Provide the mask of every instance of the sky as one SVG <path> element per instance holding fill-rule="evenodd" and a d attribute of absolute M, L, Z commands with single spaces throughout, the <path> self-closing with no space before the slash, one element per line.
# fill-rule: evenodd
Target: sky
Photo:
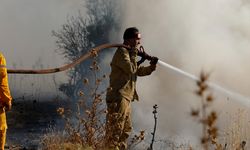
<path fill-rule="evenodd" d="M 250 73 L 250 27 L 250 4 L 249 0 L 173 0 L 128 0 L 120 2 L 123 7 L 121 19 L 122 30 L 113 34 L 117 39 L 117 35 L 121 37 L 125 28 L 132 26 L 138 27 L 142 35 L 142 44 L 149 54 L 159 57 L 159 59 L 192 74 L 197 75 L 203 70 L 211 74 L 210 80 L 230 90 L 249 97 Z M 68 16 L 72 16 L 77 15 L 79 9 L 84 12 L 83 5 L 83 0 L 0 0 L 0 49 L 6 57 L 9 68 L 31 68 L 37 63 L 36 67 L 50 67 L 59 66 L 66 62 L 56 51 L 55 38 L 50 35 L 52 30 L 57 31 L 66 21 Z M 196 88 L 195 82 L 159 65 L 156 71 L 150 76 L 139 79 L 137 85 L 138 92 L 140 96 L 140 102 L 133 102 L 133 120 L 136 125 L 134 129 L 137 130 L 146 129 L 150 134 L 150 129 L 153 128 L 153 123 L 152 106 L 157 103 L 159 107 L 158 114 L 158 122 L 157 135 L 162 138 L 175 138 L 189 142 L 198 141 L 196 136 L 200 134 L 198 123 L 189 115 L 191 108 L 196 108 L 200 105 L 199 101 L 200 99 L 193 94 Z M 227 118 L 219 120 L 219 125 L 224 125 L 232 120 L 229 116 L 234 116 L 240 108 L 247 111 L 246 103 L 225 94 L 212 90 L 216 99 L 214 103 L 213 108 L 217 110 L 220 118 Z M 51 76 L 10 76 L 11 89 L 26 87 L 28 93 L 31 88 L 35 94 L 39 94 L 41 89 L 41 84 L 47 82 L 51 82 Z M 56 75 L 58 83 L 63 82 L 65 74 Z M 36 81 L 36 85 L 26 82 L 26 80 Z M 104 60 L 109 65 L 108 60 L 112 58 L 109 56 Z M 246 114 L 245 119 L 250 119 Z"/>
<path fill-rule="evenodd" d="M 0 48 L 6 57 L 10 66 L 12 66 L 12 63 L 17 63 L 19 66 L 21 62 L 25 67 L 29 67 L 36 62 L 38 57 L 41 56 L 48 65 L 53 65 L 61 63 L 61 60 L 57 58 L 55 51 L 56 47 L 55 43 L 55 39 L 51 35 L 52 30 L 56 31 L 60 28 L 62 24 L 66 22 L 67 16 L 71 16 L 77 14 L 79 9 L 83 9 L 83 0 L 55 0 L 51 1 L 47 0 L 43 1 L 35 0 L 24 0 L 20 1 L 16 0 L 1 0 L 0 4 L 0 21 L 1 19 L 0 30 L 1 35 L 0 38 Z M 54 57 L 56 57 L 56 60 L 50 61 Z"/>

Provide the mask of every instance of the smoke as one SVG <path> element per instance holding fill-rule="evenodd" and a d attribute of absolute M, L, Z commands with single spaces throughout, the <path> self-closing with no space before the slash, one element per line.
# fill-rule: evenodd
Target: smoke
<path fill-rule="evenodd" d="M 159 57 L 161 60 L 192 74 L 199 75 L 200 70 L 204 70 L 211 74 L 210 80 L 226 88 L 244 95 L 250 97 L 248 88 L 250 81 L 249 75 L 250 71 L 249 65 L 250 47 L 250 31 L 249 27 L 250 23 L 250 2 L 246 0 L 219 0 L 215 1 L 197 0 L 186 1 L 184 0 L 156 0 L 158 1 L 149 0 L 146 2 L 141 0 L 135 1 L 129 0 L 123 3 L 124 8 L 123 29 L 132 26 L 138 27 L 142 35 L 142 43 L 149 54 Z M 196 88 L 194 82 L 184 77 L 162 67 L 158 67 L 156 72 L 148 77 L 140 78 L 137 84 L 137 88 L 140 96 L 140 102 L 134 102 L 134 121 L 136 125 L 136 130 L 145 129 L 149 132 L 153 127 L 152 105 L 159 104 L 159 114 L 158 136 L 163 137 L 170 137 L 175 136 L 197 142 L 199 133 L 200 126 L 192 119 L 189 113 L 192 108 L 199 106 L 199 100 L 193 93 Z M 230 96 L 214 91 L 213 91 L 216 98 L 215 107 L 217 111 L 220 119 L 229 112 L 232 113 L 239 108 L 245 109 L 240 103 L 236 103 Z M 223 125 L 223 122 L 219 124 Z"/>
<path fill-rule="evenodd" d="M 8 61 L 10 67 L 14 62 L 20 64 L 21 62 L 26 67 L 31 67 L 37 61 L 39 57 L 42 57 L 46 63 L 45 65 L 58 65 L 62 63 L 62 59 L 56 55 L 55 51 L 56 47 L 54 38 L 51 35 L 51 31 L 59 29 L 64 22 L 66 21 L 67 17 L 78 13 L 78 9 L 83 8 L 82 0 L 72 0 L 74 1 L 60 0 L 51 1 L 47 0 L 43 1 L 35 0 L 25 0 L 21 1 L 13 0 L 2 0 L 0 3 L 0 18 L 1 22 L 0 29 L 0 40 L 1 50 L 5 55 Z"/>
<path fill-rule="evenodd" d="M 84 1 L 80 0 L 52 0 L 54 1 L 46 0 L 41 1 L 39 0 L 1 0 L 0 5 L 0 18 L 1 22 L 0 27 L 0 50 L 5 55 L 7 62 L 7 68 L 30 69 L 37 69 L 59 67 L 65 63 L 65 59 L 55 51 L 57 48 L 55 42 L 55 37 L 52 37 L 51 31 L 60 29 L 62 25 L 67 21 L 67 17 L 78 15 L 78 11 L 81 10 L 84 14 Z M 53 80 L 53 76 L 49 75 L 9 75 L 9 79 L 11 88 L 13 94 L 17 93 L 31 95 L 35 90 L 39 93 L 44 93 L 44 95 L 49 94 L 45 92 L 53 93 L 55 89 Z M 58 84 L 67 81 L 66 77 L 65 73 L 55 74 Z M 35 86 L 38 89 L 34 89 Z"/>

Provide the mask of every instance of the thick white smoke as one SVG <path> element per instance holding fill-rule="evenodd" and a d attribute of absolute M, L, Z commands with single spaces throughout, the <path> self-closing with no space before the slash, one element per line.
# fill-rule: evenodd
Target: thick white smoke
<path fill-rule="evenodd" d="M 135 1 L 129 0 L 123 3 L 124 8 L 123 29 L 127 27 L 134 26 L 138 27 L 142 35 L 142 44 L 149 54 L 157 56 L 162 60 L 181 69 L 193 74 L 198 75 L 202 69 L 212 74 L 210 80 L 233 91 L 240 93 L 249 97 L 249 88 L 250 80 L 249 76 L 250 70 L 249 66 L 250 62 L 249 55 L 250 57 L 250 28 L 249 30 L 250 22 L 250 2 L 246 0 L 214 0 L 210 1 L 202 0 L 193 0 L 189 1 L 181 0 L 146 0 L 148 1 L 139 0 Z M 159 114 L 158 136 L 165 137 L 177 136 L 191 141 L 198 140 L 200 131 L 199 128 L 189 114 L 191 108 L 199 107 L 199 99 L 193 93 L 196 88 L 194 82 L 184 77 L 174 73 L 159 66 L 157 70 L 151 76 L 139 79 L 137 86 L 141 101 L 134 104 L 134 121 L 137 129 L 153 129 L 152 105 L 159 104 Z M 213 91 L 216 98 L 215 106 L 220 118 L 228 112 L 244 107 L 240 104 L 235 103 L 229 96 Z M 217 109 L 222 107 L 224 109 Z"/>

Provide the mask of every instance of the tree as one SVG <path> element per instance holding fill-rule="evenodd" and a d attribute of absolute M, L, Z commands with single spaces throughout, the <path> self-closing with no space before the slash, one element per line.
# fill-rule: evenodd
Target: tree
<path fill-rule="evenodd" d="M 87 12 L 86 16 L 83 16 L 80 11 L 78 16 L 69 18 L 59 31 L 52 31 L 52 35 L 57 38 L 56 43 L 60 51 L 59 52 L 70 62 L 75 60 L 87 52 L 91 48 L 101 44 L 109 42 L 110 33 L 119 29 L 119 15 L 116 10 L 119 6 L 117 0 L 96 0 L 94 1 L 90 0 L 86 0 L 86 4 Z M 91 74 L 89 72 L 90 61 L 85 61 L 79 65 L 74 68 L 68 73 L 69 79 L 68 83 L 60 85 L 60 90 L 68 96 L 72 98 L 77 98 L 77 92 L 84 87 L 82 83 L 83 78 L 86 77 L 91 78 Z M 98 58 L 101 58 L 105 55 L 101 53 Z"/>

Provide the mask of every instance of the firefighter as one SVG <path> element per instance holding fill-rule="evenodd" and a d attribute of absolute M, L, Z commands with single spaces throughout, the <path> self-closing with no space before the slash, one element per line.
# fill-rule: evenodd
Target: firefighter
<path fill-rule="evenodd" d="M 106 101 L 107 106 L 106 131 L 106 144 L 109 148 L 107 149 L 123 150 L 127 150 L 127 140 L 132 130 L 131 115 L 131 102 L 135 100 L 139 100 L 136 90 L 136 84 L 137 76 L 145 76 L 149 75 L 156 69 L 156 65 L 158 61 L 158 57 L 152 57 L 148 55 L 143 51 L 137 50 L 141 39 L 141 35 L 136 27 L 131 27 L 126 29 L 123 35 L 124 43 L 128 48 L 119 47 L 116 51 L 113 57 L 111 64 L 110 85 L 107 90 Z M 137 62 L 137 56 L 141 56 L 144 61 L 146 57 L 150 57 L 150 65 L 146 67 L 140 65 L 141 61 Z"/>
<path fill-rule="evenodd" d="M 9 88 L 8 81 L 7 70 L 6 66 L 6 62 L 5 58 L 1 52 L 0 55 L 0 147 L 1 145 L 0 150 L 4 150 L 4 146 L 6 141 L 6 136 L 7 124 L 5 111 L 7 111 L 11 109 L 12 103 L 11 105 L 12 99 Z"/>

